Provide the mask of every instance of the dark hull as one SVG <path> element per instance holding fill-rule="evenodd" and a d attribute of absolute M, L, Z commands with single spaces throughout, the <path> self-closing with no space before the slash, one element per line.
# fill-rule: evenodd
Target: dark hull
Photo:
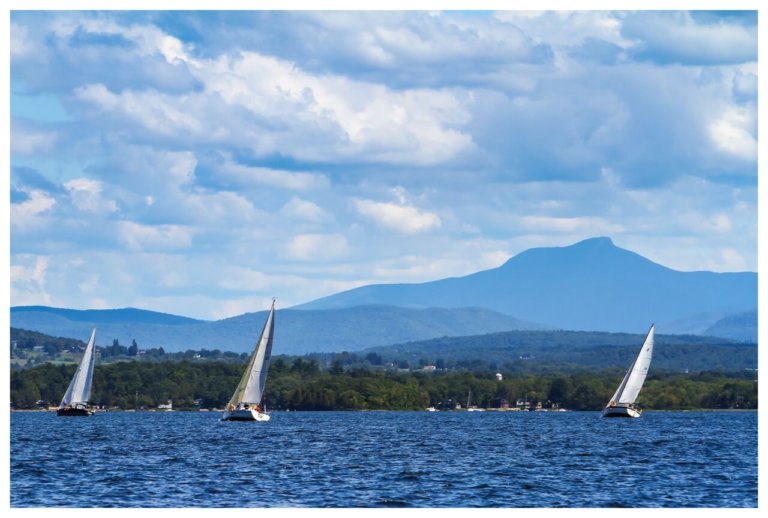
<path fill-rule="evenodd" d="M 606 407 L 603 411 L 602 416 L 609 418 L 615 417 L 624 418 L 636 418 L 641 416 L 642 410 L 636 407 L 632 406 L 626 406 L 621 405 L 617 406 L 612 406 Z"/>
<path fill-rule="evenodd" d="M 221 419 L 224 421 L 253 421 L 256 419 L 244 417 L 230 416 L 229 417 L 223 418 Z"/>
<path fill-rule="evenodd" d="M 57 416 L 90 416 L 94 414 L 94 411 L 89 409 L 83 408 L 61 408 L 57 410 Z"/>
<path fill-rule="evenodd" d="M 220 420 L 227 421 L 269 421 L 270 417 L 268 414 L 257 411 L 254 409 L 242 409 L 238 410 L 226 411 Z"/>

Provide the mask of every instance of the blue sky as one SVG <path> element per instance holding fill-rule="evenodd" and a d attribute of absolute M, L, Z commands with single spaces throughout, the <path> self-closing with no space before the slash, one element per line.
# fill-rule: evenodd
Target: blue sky
<path fill-rule="evenodd" d="M 677 270 L 757 271 L 757 22 L 755 13 L 659 11 L 495 12 L 341 12 L 13 11 L 10 18 L 10 242 L 11 304 L 90 308 L 138 307 L 211 320 L 264 309 L 275 295 L 283 308 L 364 284 L 427 281 L 495 267 L 517 253 L 535 246 L 564 246 L 588 237 L 609 236 L 618 244 Z"/>

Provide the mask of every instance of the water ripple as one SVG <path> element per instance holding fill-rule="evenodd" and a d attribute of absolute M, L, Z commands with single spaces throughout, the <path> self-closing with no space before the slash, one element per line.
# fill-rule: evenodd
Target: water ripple
<path fill-rule="evenodd" d="M 11 506 L 16 507 L 383 507 L 757 507 L 757 413 L 647 413 L 639 420 L 601 420 L 596 413 L 466 413 L 380 412 L 274 413 L 270 423 L 221 422 L 215 413 L 99 413 L 88 419 L 62 419 L 48 412 L 18 412 L 11 415 Z M 73 494 L 71 487 L 88 488 Z"/>

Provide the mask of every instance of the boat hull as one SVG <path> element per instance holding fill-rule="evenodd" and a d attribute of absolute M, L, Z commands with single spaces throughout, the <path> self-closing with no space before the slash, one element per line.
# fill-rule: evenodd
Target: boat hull
<path fill-rule="evenodd" d="M 615 417 L 636 418 L 641 416 L 642 410 L 636 407 L 624 406 L 616 405 L 618 406 L 610 406 L 605 408 L 602 413 L 602 417 Z"/>
<path fill-rule="evenodd" d="M 88 408 L 80 407 L 65 407 L 57 409 L 57 416 L 90 416 L 94 414 L 94 410 Z"/>
<path fill-rule="evenodd" d="M 253 409 L 240 409 L 242 410 L 226 411 L 220 420 L 224 421 L 269 421 L 270 417 L 268 414 L 259 412 Z"/>

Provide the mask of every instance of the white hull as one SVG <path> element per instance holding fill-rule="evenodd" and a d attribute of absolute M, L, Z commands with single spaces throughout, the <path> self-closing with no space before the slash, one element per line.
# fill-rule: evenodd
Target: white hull
<path fill-rule="evenodd" d="M 221 420 L 226 421 L 269 421 L 270 417 L 268 414 L 259 412 L 253 409 L 240 409 L 242 410 L 225 411 Z"/>
<path fill-rule="evenodd" d="M 641 416 L 642 410 L 635 407 L 625 406 L 620 406 L 611 406 L 607 407 L 603 410 L 602 417 L 623 417 L 636 418 Z"/>

